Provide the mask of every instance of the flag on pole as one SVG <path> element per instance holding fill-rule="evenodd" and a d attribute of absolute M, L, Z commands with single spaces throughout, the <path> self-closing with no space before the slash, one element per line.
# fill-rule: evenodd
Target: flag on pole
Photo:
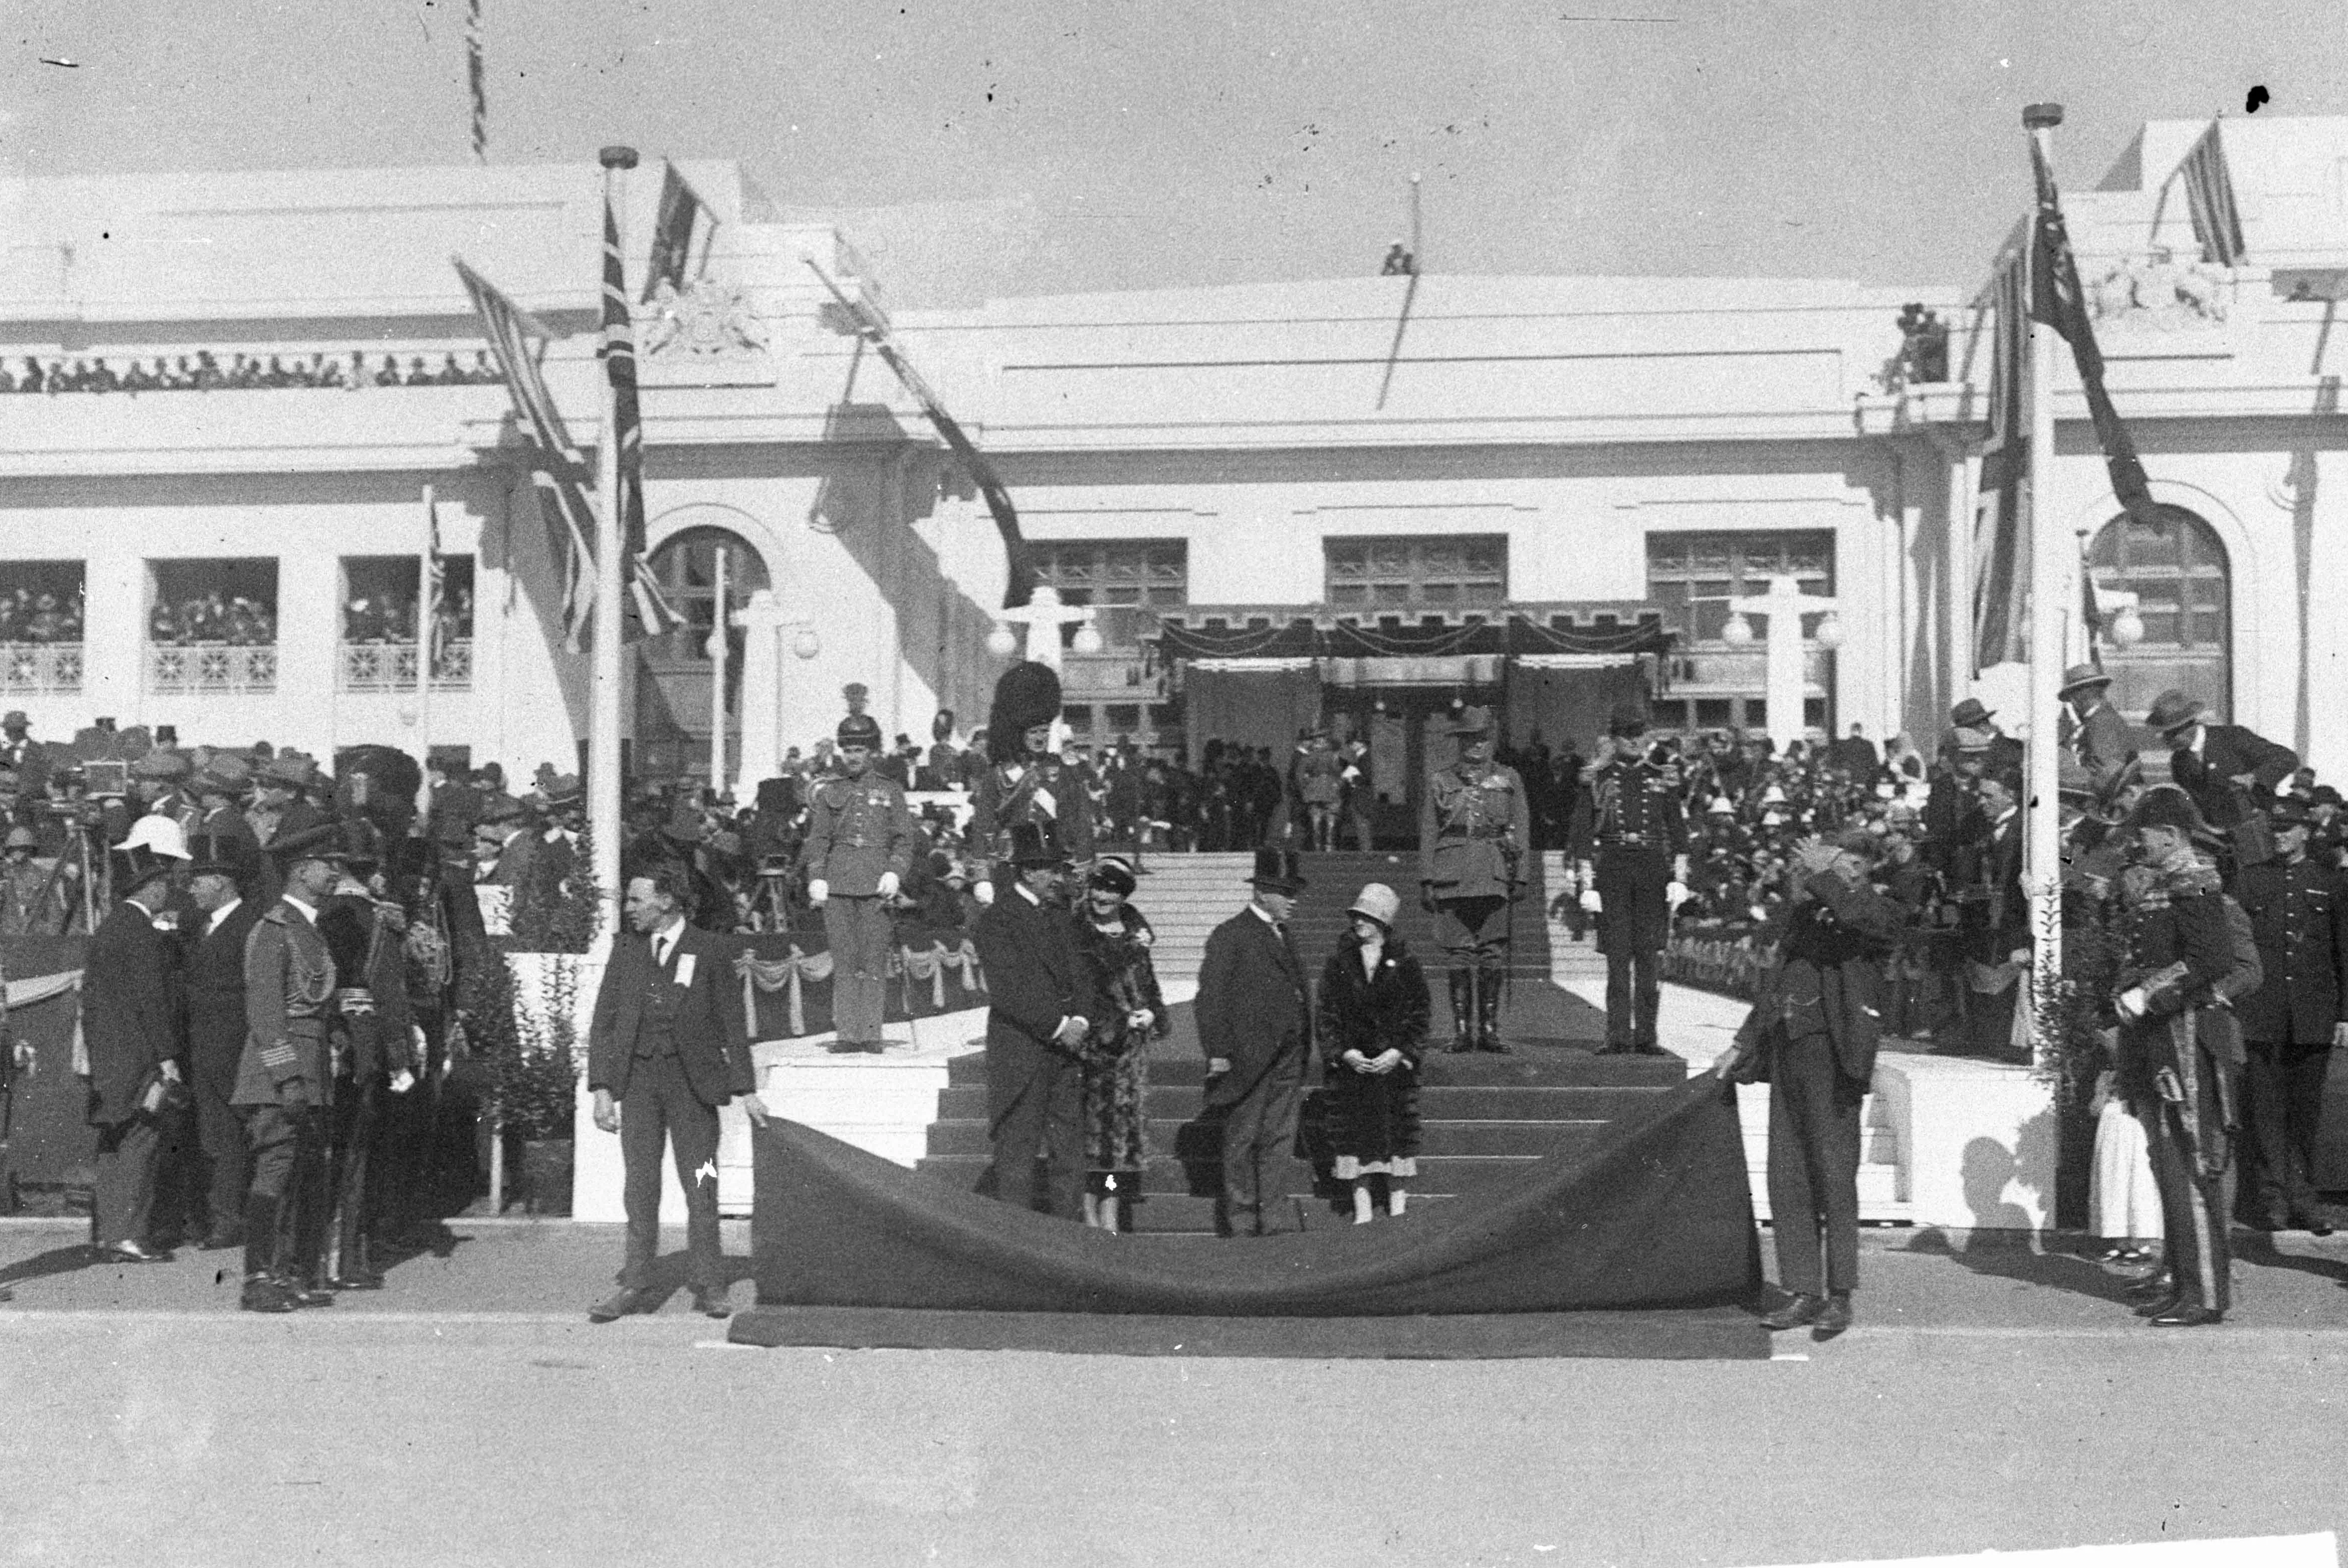
<path fill-rule="evenodd" d="M 812 258 L 805 260 L 830 292 L 853 331 L 890 366 L 965 468 L 983 497 L 1004 545 L 1008 568 L 1004 609 L 1022 608 L 1030 602 L 1035 584 L 1035 575 L 1011 497 L 992 466 L 897 345 L 880 314 L 861 298 L 851 300 Z"/>
<path fill-rule="evenodd" d="M 430 671 L 435 668 L 438 635 L 438 612 L 444 597 L 446 583 L 446 563 L 438 516 L 437 497 L 429 485 L 424 490 L 426 515 L 426 550 L 423 590 L 418 617 L 419 658 L 424 671 Z"/>
<path fill-rule="evenodd" d="M 508 297 L 458 259 L 453 261 L 470 297 L 515 407 L 520 430 L 536 455 L 530 471 L 540 507 L 563 569 L 562 615 L 567 647 L 574 653 L 581 647 L 593 611 L 592 571 L 595 522 L 584 481 L 584 457 L 572 442 L 541 371 L 530 340 L 545 337 Z"/>
<path fill-rule="evenodd" d="M 643 486 L 643 438 L 631 311 L 627 295 L 616 215 L 607 197 L 603 231 L 602 333 L 602 354 L 612 391 L 613 431 L 618 452 L 616 494 L 607 500 L 618 507 L 628 590 L 625 613 L 629 639 L 664 635 L 683 621 L 661 591 L 649 562 Z"/>
<path fill-rule="evenodd" d="M 477 163 L 486 164 L 488 133 L 485 65 L 483 48 L 482 0 L 468 0 L 466 36 L 470 111 L 471 140 Z"/>
<path fill-rule="evenodd" d="M 673 163 L 664 161 L 664 174 L 642 299 L 650 302 L 663 281 L 681 291 L 705 263 L 718 220 Z"/>
<path fill-rule="evenodd" d="M 2221 120 L 2213 119 L 2209 128 L 2188 153 L 2179 166 L 2193 228 L 2204 261 L 2230 268 L 2241 265 L 2248 259 L 2240 214 L 2222 144 Z"/>
<path fill-rule="evenodd" d="M 2029 465 L 2029 435 L 2026 396 L 2029 343 L 2027 301 L 2027 243 L 2008 251 L 1994 273 L 1982 307 L 1991 317 L 1992 353 L 1986 437 L 1975 513 L 1973 580 L 1974 663 L 1977 671 L 1999 664 L 2022 661 L 2027 547 L 2022 536 L 2022 507 Z"/>
<path fill-rule="evenodd" d="M 2104 363 L 2095 333 L 2051 168 L 2034 140 L 2033 159 L 2037 190 L 2036 232 L 2033 261 L 2032 317 L 2051 325 L 2069 343 L 2115 496 L 2132 518 L 2149 524 L 2157 518 L 2157 504 L 2150 495 L 2147 475 L 2130 436 L 2116 412 L 2105 382 Z"/>

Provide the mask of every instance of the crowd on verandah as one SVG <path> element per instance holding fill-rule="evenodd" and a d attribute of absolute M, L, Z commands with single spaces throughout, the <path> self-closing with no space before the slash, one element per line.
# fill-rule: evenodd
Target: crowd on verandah
<path fill-rule="evenodd" d="M 410 355 L 404 369 L 395 354 L 386 354 L 371 368 L 363 351 L 350 350 L 346 364 L 342 355 L 314 352 L 306 361 L 299 354 L 258 355 L 234 352 L 224 366 L 213 351 L 171 356 L 128 357 L 118 371 L 104 356 L 42 359 L 27 355 L 14 371 L 0 364 L 0 393 L 44 394 L 161 392 L 285 388 L 347 388 L 433 385 L 500 384 L 503 379 L 486 350 L 476 351 L 471 364 L 460 364 L 455 353 L 443 354 L 438 365 L 429 365 L 423 355 Z"/>

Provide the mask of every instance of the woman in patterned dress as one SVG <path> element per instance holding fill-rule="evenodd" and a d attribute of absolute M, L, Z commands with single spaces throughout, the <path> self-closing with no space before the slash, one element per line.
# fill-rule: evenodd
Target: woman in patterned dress
<path fill-rule="evenodd" d="M 1148 920 L 1127 902 L 1137 884 L 1129 866 L 1115 856 L 1101 857 L 1087 880 L 1086 905 L 1077 917 L 1080 944 L 1096 970 L 1099 992 L 1113 1004 L 1093 1026 L 1084 1051 L 1085 1109 L 1088 1175 L 1084 1214 L 1087 1225 L 1113 1233 L 1121 1228 L 1125 1200 L 1137 1191 L 1146 1154 L 1143 1132 L 1148 1042 L 1169 1032 L 1169 1020 L 1149 952 L 1154 935 Z"/>
<path fill-rule="evenodd" d="M 1375 1211 L 1372 1176 L 1384 1176 L 1390 1216 L 1406 1212 L 1406 1183 L 1414 1176 L 1420 1146 L 1419 1074 L 1430 1014 L 1430 998 L 1420 965 L 1392 929 L 1400 897 L 1389 887 L 1375 883 L 1365 886 L 1349 911 L 1352 926 L 1324 966 L 1318 993 L 1316 1034 L 1325 1067 L 1324 1085 L 1335 1178 L 1352 1184 L 1355 1224 L 1370 1224 Z"/>

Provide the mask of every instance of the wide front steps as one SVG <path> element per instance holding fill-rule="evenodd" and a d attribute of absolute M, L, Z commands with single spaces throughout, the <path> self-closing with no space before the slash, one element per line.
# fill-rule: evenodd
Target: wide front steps
<path fill-rule="evenodd" d="M 1417 1175 L 1409 1184 L 1411 1202 L 1437 1202 L 1506 1184 L 1549 1153 L 1574 1152 L 1593 1143 L 1610 1122 L 1684 1080 L 1685 1067 L 1675 1058 L 1600 1057 L 1578 1050 L 1526 1046 L 1509 1055 L 1431 1056 L 1419 1099 L 1423 1134 Z M 1153 1058 L 1144 1109 L 1150 1156 L 1142 1170 L 1131 1223 L 1137 1233 L 1206 1234 L 1214 1227 L 1220 1129 L 1203 1118 L 1204 1062 L 1195 1058 Z M 919 1170 L 967 1189 L 976 1185 L 988 1163 L 983 1053 L 953 1061 Z M 1308 1162 L 1291 1159 L 1272 1185 L 1307 1224 L 1338 1223 L 1343 1194 Z"/>

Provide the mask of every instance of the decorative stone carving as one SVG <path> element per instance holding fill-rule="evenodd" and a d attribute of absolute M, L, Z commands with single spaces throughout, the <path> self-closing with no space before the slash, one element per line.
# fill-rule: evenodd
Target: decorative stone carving
<path fill-rule="evenodd" d="M 742 289 L 705 277 L 680 290 L 663 279 L 650 304 L 654 318 L 646 337 L 645 358 L 735 359 L 764 355 L 768 346 L 767 331 Z"/>
<path fill-rule="evenodd" d="M 2181 266 L 2165 247 L 2148 256 L 2122 259 L 2085 286 L 2096 322 L 2124 329 L 2166 332 L 2213 329 L 2226 324 L 2233 283 L 2226 269 L 2202 261 Z"/>

